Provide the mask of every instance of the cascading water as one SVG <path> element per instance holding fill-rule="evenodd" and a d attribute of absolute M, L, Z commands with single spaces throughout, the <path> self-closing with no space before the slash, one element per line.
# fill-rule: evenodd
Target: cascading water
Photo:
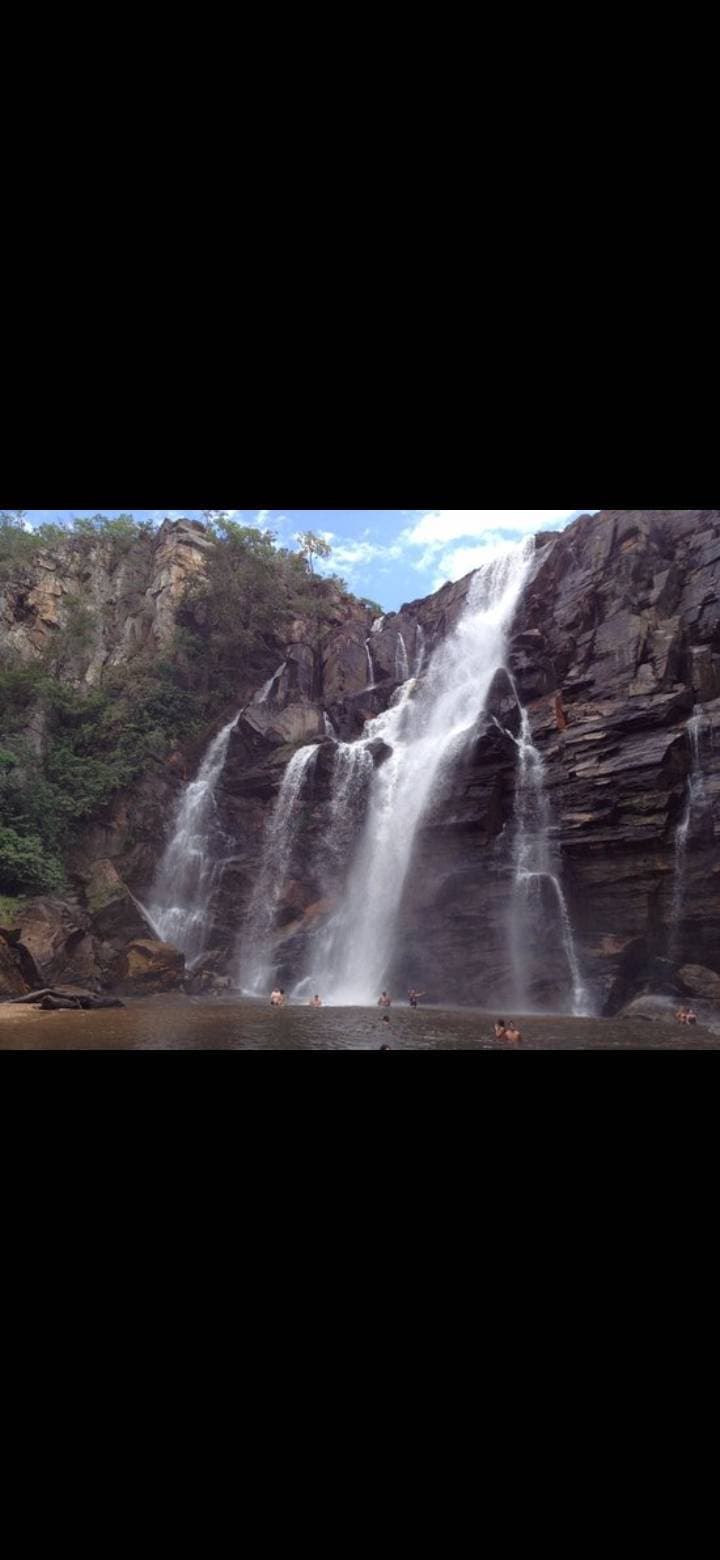
<path fill-rule="evenodd" d="M 377 633 L 382 631 L 385 620 L 385 615 L 380 615 L 373 620 L 371 627 L 371 633 Z"/>
<path fill-rule="evenodd" d="M 195 780 L 186 786 L 179 803 L 170 839 L 160 863 L 147 905 L 147 915 L 162 940 L 173 944 L 184 953 L 189 966 L 205 951 L 209 929 L 208 904 L 222 869 L 224 839 L 217 820 L 215 790 L 224 766 L 231 733 L 240 717 L 236 715 L 210 743 Z"/>
<path fill-rule="evenodd" d="M 342 1004 L 375 1001 L 392 958 L 396 922 L 417 831 L 431 802 L 438 779 L 474 729 L 496 670 L 505 660 L 505 638 L 533 556 L 534 543 L 530 540 L 520 546 L 504 549 L 476 573 L 470 585 L 465 611 L 451 634 L 436 649 L 421 682 L 409 678 L 395 694 L 388 709 L 366 725 L 360 748 L 381 739 L 388 751 L 372 775 L 367 812 L 341 904 L 312 950 L 312 981 L 326 1001 Z"/>
<path fill-rule="evenodd" d="M 254 696 L 251 702 L 254 704 L 264 704 L 268 699 L 275 684 L 279 679 L 285 670 L 287 663 L 284 661 L 262 687 Z"/>
<path fill-rule="evenodd" d="M 285 884 L 302 815 L 298 805 L 305 778 L 317 757 L 318 743 L 299 748 L 286 767 L 276 801 L 266 826 L 262 859 L 248 908 L 239 944 L 238 967 L 238 984 L 254 994 L 264 993 L 268 989 L 273 966 L 272 955 L 272 940 L 278 907 Z"/>
<path fill-rule="evenodd" d="M 404 639 L 402 633 L 399 633 L 396 643 L 395 656 L 395 676 L 397 681 L 404 682 L 408 680 L 410 673 L 408 658 Z"/>
<path fill-rule="evenodd" d="M 577 1017 L 589 1013 L 588 994 L 582 980 L 575 948 L 569 912 L 559 877 L 552 869 L 550 842 L 550 809 L 542 757 L 534 745 L 528 712 L 517 701 L 521 716 L 520 735 L 515 739 L 518 750 L 518 766 L 515 801 L 515 828 L 513 854 L 513 889 L 510 918 L 510 947 L 513 978 L 513 1002 L 522 1010 L 528 1007 L 528 976 L 533 949 L 541 948 L 547 928 L 547 912 L 546 895 L 548 890 L 556 906 L 560 935 L 572 989 L 572 1011 Z"/>
<path fill-rule="evenodd" d="M 416 634 L 414 664 L 414 676 L 418 677 L 422 671 L 425 653 L 425 638 L 423 629 L 421 624 L 417 622 L 416 629 Z"/>
<path fill-rule="evenodd" d="M 337 732 L 332 721 L 326 712 L 323 712 L 323 717 L 324 731 L 327 738 L 334 741 L 337 740 Z"/>
<path fill-rule="evenodd" d="M 374 670 L 369 638 L 365 642 L 368 671 L 368 688 L 374 687 Z"/>
<path fill-rule="evenodd" d="M 679 949 L 680 936 L 686 891 L 688 834 L 695 814 L 705 802 L 705 787 L 702 767 L 701 736 L 703 721 L 703 707 L 698 705 L 686 725 L 691 751 L 691 764 L 688 778 L 686 803 L 682 818 L 677 826 L 675 837 L 675 859 L 668 953 L 671 959 L 676 960 Z"/>
<path fill-rule="evenodd" d="M 361 741 L 353 743 L 338 742 L 336 746 L 327 822 L 318 867 L 324 897 L 334 899 L 341 891 L 364 812 L 374 772 L 373 757 L 365 743 Z M 326 970 L 332 957 L 336 927 L 334 919 L 315 935 L 312 959 L 313 969 Z M 302 1000 L 310 989 L 318 989 L 312 984 L 316 977 L 312 973 L 300 979 L 293 990 L 293 998 Z"/>

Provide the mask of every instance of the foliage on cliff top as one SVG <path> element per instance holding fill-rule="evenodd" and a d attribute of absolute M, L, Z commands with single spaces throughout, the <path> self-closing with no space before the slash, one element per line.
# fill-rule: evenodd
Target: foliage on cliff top
<path fill-rule="evenodd" d="M 31 563 L 41 549 L 52 550 L 62 543 L 93 540 L 108 544 L 111 550 L 111 563 L 118 561 L 140 538 L 152 536 L 154 528 L 149 522 L 137 522 L 132 515 L 124 514 L 111 519 L 99 513 L 92 517 L 76 518 L 67 525 L 47 523 L 28 530 L 25 525 L 26 511 L 0 511 L 0 579 L 9 579 L 24 565 Z"/>

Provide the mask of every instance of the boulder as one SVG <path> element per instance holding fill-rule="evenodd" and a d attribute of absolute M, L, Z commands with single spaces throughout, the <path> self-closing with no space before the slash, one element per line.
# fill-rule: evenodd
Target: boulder
<path fill-rule="evenodd" d="M 34 962 L 40 982 L 49 982 L 64 973 L 67 960 L 67 948 L 71 939 L 83 936 L 88 917 L 72 902 L 59 897 L 47 896 L 27 901 L 20 910 L 20 934 L 22 943 Z"/>
<path fill-rule="evenodd" d="M 683 990 L 694 996 L 705 998 L 714 1003 L 720 1008 L 720 974 L 702 965 L 685 964 L 678 971 Z"/>
<path fill-rule="evenodd" d="M 131 941 L 117 958 L 111 972 L 114 987 L 120 992 L 136 994 L 149 994 L 169 991 L 178 988 L 184 980 L 185 970 L 184 955 L 172 945 L 153 939 L 139 938 Z"/>
<path fill-rule="evenodd" d="M 152 936 L 152 928 L 144 916 L 136 900 L 109 859 L 101 859 L 93 863 L 86 883 L 85 894 L 92 921 L 93 931 L 103 938 L 122 938 L 123 942 L 134 936 L 141 937 Z"/>

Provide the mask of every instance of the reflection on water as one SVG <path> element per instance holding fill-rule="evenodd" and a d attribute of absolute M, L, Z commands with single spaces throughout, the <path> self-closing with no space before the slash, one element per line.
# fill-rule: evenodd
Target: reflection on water
<path fill-rule="evenodd" d="M 394 1049 L 528 1050 L 533 1049 L 692 1049 L 717 1048 L 719 1039 L 699 1025 L 691 1029 L 663 1021 L 651 1022 L 638 1017 L 606 1020 L 559 1016 L 517 1016 L 524 1038 L 521 1048 L 495 1041 L 492 1028 L 496 1015 L 475 1010 L 392 1008 L 388 1025 L 376 1008 L 350 1007 L 311 1010 L 300 1007 L 273 1010 L 266 1003 L 163 997 L 133 1001 L 124 1009 L 48 1013 L 21 1007 L 0 1006 L 0 1049 L 118 1049 L 377 1050 L 384 1042 Z"/>

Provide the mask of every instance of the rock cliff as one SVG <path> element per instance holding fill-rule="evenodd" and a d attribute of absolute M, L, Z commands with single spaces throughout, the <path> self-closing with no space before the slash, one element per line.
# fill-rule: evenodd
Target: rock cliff
<path fill-rule="evenodd" d="M 720 511 L 610 512 L 581 517 L 562 533 L 542 535 L 511 633 L 507 672 L 499 671 L 474 737 L 441 787 L 420 831 L 403 901 L 392 981 L 398 990 L 417 983 L 439 1000 L 495 1002 L 509 990 L 507 931 L 510 842 L 518 769 L 516 689 L 529 714 L 533 740 L 542 758 L 563 882 L 582 969 L 598 1011 L 615 1011 L 644 991 L 709 993 L 720 970 L 720 587 Z M 210 930 L 196 989 L 210 989 L 228 966 L 261 859 L 264 827 L 287 761 L 299 744 L 319 742 L 318 758 L 303 797 L 297 847 L 278 925 L 286 985 L 299 967 L 306 934 L 330 908 L 327 871 L 319 871 L 335 772 L 332 733 L 352 741 L 453 627 L 464 608 L 470 577 L 380 619 L 339 591 L 322 625 L 301 616 L 264 642 L 261 658 L 237 656 L 236 701 L 208 729 L 155 762 L 88 827 L 72 853 L 68 892 L 27 903 L 0 962 L 0 991 L 14 995 L 22 977 L 20 947 L 45 978 L 72 978 L 129 989 L 134 968 L 160 968 L 159 987 L 187 977 L 154 937 L 141 908 L 165 841 L 176 800 L 214 732 L 240 709 L 215 801 L 228 852 L 207 907 Z M 110 668 L 129 662 L 139 646 L 168 650 L 186 609 L 189 583 L 203 574 L 213 543 L 199 525 L 170 521 L 113 564 L 103 546 L 50 551 L 0 590 L 0 640 L 29 662 L 64 622 L 74 597 L 94 607 L 92 635 L 69 674 L 78 686 L 101 686 Z M 530 986 L 537 1005 L 556 1002 L 564 980 L 561 952 L 550 938 L 533 961 Z M 701 785 L 687 817 L 694 761 L 691 720 L 699 710 Z M 678 827 L 687 819 L 682 913 L 677 917 Z M 42 744 L 42 721 L 29 710 L 27 731 Z"/>

